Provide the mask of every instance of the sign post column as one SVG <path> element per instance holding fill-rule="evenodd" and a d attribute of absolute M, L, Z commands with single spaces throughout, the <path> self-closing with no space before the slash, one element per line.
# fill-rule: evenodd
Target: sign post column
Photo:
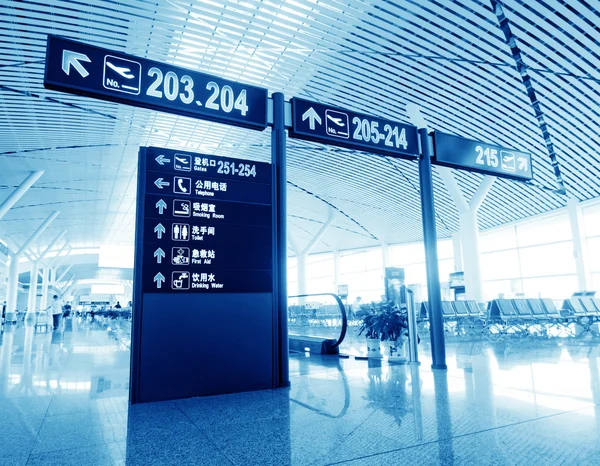
<path fill-rule="evenodd" d="M 420 181 L 422 217 L 426 263 L 429 307 L 430 333 L 432 352 L 432 369 L 447 369 L 443 320 L 442 315 L 441 290 L 439 277 L 436 230 L 431 158 L 432 152 L 427 128 L 419 128 L 419 132 L 422 148 L 419 158 L 419 175 Z"/>
<path fill-rule="evenodd" d="M 289 351 L 287 305 L 287 206 L 286 141 L 285 116 L 285 102 L 283 93 L 274 93 L 272 97 L 273 103 L 273 125 L 271 138 L 273 179 L 272 186 L 273 193 L 272 197 L 274 206 L 272 213 L 274 226 L 273 230 L 275 237 L 273 242 L 274 274 L 274 302 L 275 321 L 278 327 L 278 331 L 274 333 L 278 338 L 275 347 L 278 351 L 273 352 L 280 355 L 276 386 L 290 386 L 289 373 Z"/>

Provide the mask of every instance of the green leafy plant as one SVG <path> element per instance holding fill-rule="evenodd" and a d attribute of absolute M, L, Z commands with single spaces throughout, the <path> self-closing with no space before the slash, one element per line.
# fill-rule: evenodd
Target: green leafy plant
<path fill-rule="evenodd" d="M 359 336 L 365 333 L 366 338 L 380 339 L 382 341 L 396 341 L 402 336 L 408 336 L 408 316 L 406 309 L 402 309 L 397 304 L 388 301 L 384 301 L 380 303 L 372 303 L 361 306 L 361 310 L 366 312 L 359 332 Z"/>

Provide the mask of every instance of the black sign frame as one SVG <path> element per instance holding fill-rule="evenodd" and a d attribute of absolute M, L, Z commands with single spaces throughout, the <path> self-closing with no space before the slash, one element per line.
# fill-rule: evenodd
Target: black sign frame
<path fill-rule="evenodd" d="M 521 181 L 530 181 L 534 179 L 533 166 L 531 153 L 458 136 L 438 131 L 434 131 L 433 136 L 434 156 L 432 160 L 432 164 L 494 176 Z M 504 161 L 502 157 L 503 153 L 511 153 L 515 172 L 511 173 L 503 169 Z M 492 155 L 496 157 L 499 168 L 494 168 L 486 163 L 486 152 L 491 150 L 496 152 Z M 520 174 L 522 171 L 517 163 L 523 156 L 526 160 L 529 175 Z M 474 156 L 478 147 L 481 149 L 480 154 L 476 159 L 481 158 L 484 163 L 480 165 L 471 163 L 467 160 Z M 470 149 L 472 154 L 465 153 Z"/>
<path fill-rule="evenodd" d="M 173 65 L 127 54 L 53 35 L 48 35 L 44 81 L 45 88 L 143 108 L 262 131 L 267 127 L 268 89 L 229 80 Z M 237 115 L 236 106 L 243 109 L 242 100 L 247 108 L 247 117 Z M 118 78 L 135 80 L 135 85 L 124 86 Z M 200 93 L 209 94 L 208 99 L 195 99 Z M 168 82 L 171 96 L 174 100 L 168 100 L 166 88 Z M 106 87 L 106 82 L 114 82 L 115 88 Z M 232 109 L 228 112 L 224 111 L 220 103 Z M 72 54 L 65 57 L 66 46 Z M 153 93 L 162 97 L 149 96 L 151 89 Z M 114 79 L 105 77 L 109 72 Z M 108 57 L 112 58 L 114 63 L 108 62 Z"/>
<path fill-rule="evenodd" d="M 309 101 L 294 96 L 291 100 L 292 110 L 292 125 L 289 129 L 289 137 L 300 139 L 388 156 L 411 160 L 416 160 L 419 154 L 418 133 L 415 126 L 332 106 Z M 333 131 L 328 125 L 330 120 L 332 127 L 336 125 L 335 121 L 347 128 L 347 132 L 342 136 L 332 136 L 327 133 Z M 406 149 L 395 147 L 403 131 L 405 131 L 406 141 Z M 370 132 L 375 123 L 378 135 L 377 142 L 372 141 L 375 131 Z M 354 139 L 358 132 L 362 140 Z M 391 147 L 385 143 L 392 143 Z M 368 136 L 368 141 L 363 140 Z M 331 119 L 327 115 L 331 113 Z M 357 125 L 353 130 L 353 125 Z"/>

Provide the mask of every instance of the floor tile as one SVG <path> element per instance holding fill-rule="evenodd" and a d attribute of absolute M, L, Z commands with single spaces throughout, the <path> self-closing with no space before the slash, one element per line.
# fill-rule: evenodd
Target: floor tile
<path fill-rule="evenodd" d="M 32 454 L 26 466 L 110 466 L 124 462 L 124 456 L 121 448 L 117 443 L 112 444 L 103 444 L 90 447 L 78 448 L 54 451 L 44 453 Z"/>
<path fill-rule="evenodd" d="M 127 434 L 127 415 L 123 413 L 100 415 L 84 413 L 49 416 L 45 419 L 40 431 L 33 450 L 35 454 L 46 452 L 57 451 L 124 441 Z"/>

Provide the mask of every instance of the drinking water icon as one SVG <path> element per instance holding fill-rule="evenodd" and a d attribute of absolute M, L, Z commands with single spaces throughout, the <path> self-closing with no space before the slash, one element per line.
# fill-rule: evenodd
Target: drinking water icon
<path fill-rule="evenodd" d="M 185 271 L 173 271 L 172 274 L 172 290 L 189 290 L 190 286 L 190 277 L 189 272 Z"/>

